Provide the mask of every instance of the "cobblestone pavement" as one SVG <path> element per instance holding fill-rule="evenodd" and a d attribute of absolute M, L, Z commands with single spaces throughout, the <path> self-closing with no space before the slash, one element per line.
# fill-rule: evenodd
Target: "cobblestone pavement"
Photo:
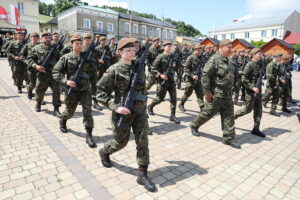
<path fill-rule="evenodd" d="M 97 149 L 90 149 L 85 142 L 85 132 L 82 122 L 81 106 L 79 106 L 74 117 L 68 121 L 69 133 L 63 134 L 59 131 L 57 118 L 52 115 L 51 94 L 49 89 L 45 99 L 47 103 L 39 114 L 34 111 L 35 102 L 27 100 L 26 88 L 21 96 L 16 93 L 16 88 L 12 83 L 10 69 L 6 59 L 0 59 L 1 70 L 0 79 L 0 114 L 0 199 L 105 199 L 117 199 L 121 200 L 132 199 L 140 200 L 157 199 L 185 199 L 189 200 L 198 199 L 251 199 L 268 199 L 272 200 L 281 199 L 300 199 L 300 139 L 299 122 L 294 114 L 283 114 L 279 117 L 268 115 L 269 108 L 264 109 L 261 128 L 268 136 L 264 139 L 249 134 L 253 125 L 252 114 L 239 118 L 236 122 L 237 139 L 242 145 L 242 149 L 238 150 L 225 146 L 221 143 L 222 137 L 220 117 L 217 115 L 200 129 L 202 136 L 196 137 L 192 136 L 188 127 L 190 122 L 199 112 L 194 94 L 186 105 L 187 113 L 176 112 L 181 122 L 180 126 L 170 122 L 168 118 L 170 113 L 169 103 L 165 102 L 154 108 L 156 115 L 149 118 L 150 126 L 154 134 L 149 137 L 151 162 L 149 175 L 158 188 L 158 193 L 149 193 L 135 181 L 137 171 L 135 143 L 132 139 L 125 148 L 111 156 L 115 167 L 108 169 L 101 166 L 98 151 L 105 142 L 112 138 L 110 120 L 110 111 L 106 109 L 102 111 L 93 111 L 95 123 L 94 135 L 98 145 Z M 294 98 L 300 100 L 300 73 L 293 72 Z M 293 112 L 299 111 L 298 105 L 288 104 Z M 153 86 L 149 101 L 153 100 L 155 88 Z M 184 90 L 178 90 L 178 102 Z"/>

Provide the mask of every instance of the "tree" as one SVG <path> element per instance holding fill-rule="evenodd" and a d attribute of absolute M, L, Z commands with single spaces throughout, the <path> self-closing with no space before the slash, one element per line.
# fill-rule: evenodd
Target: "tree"
<path fill-rule="evenodd" d="M 294 47 L 295 54 L 299 56 L 300 54 L 300 43 L 298 43 L 292 46 Z"/>
<path fill-rule="evenodd" d="M 268 42 L 265 42 L 262 40 L 258 41 L 251 41 L 250 43 L 254 45 L 255 47 L 260 48 L 266 44 Z"/>
<path fill-rule="evenodd" d="M 60 13 L 74 6 L 76 6 L 80 4 L 81 2 L 82 4 L 81 0 L 54 0 L 56 9 L 56 13 Z"/>

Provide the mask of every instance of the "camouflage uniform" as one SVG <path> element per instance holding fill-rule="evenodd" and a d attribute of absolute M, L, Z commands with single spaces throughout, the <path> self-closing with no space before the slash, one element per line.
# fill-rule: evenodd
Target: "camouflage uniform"
<path fill-rule="evenodd" d="M 75 95 L 72 97 L 65 94 L 65 98 L 66 110 L 62 114 L 62 120 L 67 120 L 71 118 L 76 110 L 79 101 L 82 105 L 83 119 L 83 123 L 85 127 L 94 128 L 91 105 L 92 107 L 91 92 L 90 79 L 92 76 L 95 80 L 97 77 L 93 76 L 96 72 L 96 68 L 92 67 L 87 63 L 83 66 L 83 75 L 80 81 L 80 85 L 77 86 L 74 90 Z M 75 74 L 77 70 L 77 64 L 80 60 L 80 56 L 76 55 L 72 52 L 71 52 L 61 57 L 54 67 L 52 72 L 53 76 L 53 79 L 65 85 L 67 81 L 72 79 Z"/>
<path fill-rule="evenodd" d="M 238 62 L 238 58 L 236 57 L 231 57 L 230 56 L 229 61 L 233 68 L 234 74 L 234 85 L 233 89 L 234 95 L 234 102 L 236 103 L 238 102 L 239 92 L 241 85 L 241 80 L 240 76 L 238 72 L 241 71 L 242 71 Z"/>
<path fill-rule="evenodd" d="M 110 48 L 106 46 L 102 46 L 101 44 L 99 45 L 95 48 L 95 51 L 97 56 L 96 60 L 97 58 L 97 70 L 99 74 L 98 79 L 98 80 L 101 79 L 101 78 L 106 70 L 107 70 L 110 65 L 110 59 L 111 59 L 110 57 L 111 53 L 109 49 Z M 99 63 L 98 60 L 101 59 L 102 56 L 105 51 L 106 48 L 106 56 L 102 59 L 104 59 L 104 64 Z"/>
<path fill-rule="evenodd" d="M 148 67 L 147 84 L 146 89 L 148 90 L 155 84 L 156 80 L 156 78 L 152 68 L 153 68 L 153 63 L 158 55 L 160 50 L 158 46 L 158 48 L 156 48 L 152 45 L 149 49 L 148 55 L 146 60 L 146 64 Z"/>
<path fill-rule="evenodd" d="M 243 57 L 241 54 L 238 58 L 239 68 L 242 72 L 244 70 L 245 66 L 246 65 L 248 61 L 247 57 L 243 55 Z M 243 84 L 242 83 L 238 89 L 237 87 L 237 90 L 241 90 L 241 100 L 244 101 L 245 101 L 245 88 Z M 240 74 L 240 78 L 241 80 L 241 76 Z"/>
<path fill-rule="evenodd" d="M 120 115 L 114 111 L 117 107 L 121 106 L 128 89 L 130 82 L 131 77 L 133 73 L 134 65 L 127 65 L 120 61 L 119 62 L 109 67 L 109 68 L 97 84 L 97 94 L 96 96 L 98 101 L 107 107 L 112 111 L 112 121 L 111 121 L 114 139 L 104 144 L 104 148 L 107 153 L 111 154 L 125 147 L 129 141 L 130 133 L 130 129 L 126 130 L 118 128 L 118 123 Z M 137 101 L 135 106 L 140 110 L 140 113 L 132 113 L 126 116 L 126 121 L 129 127 L 132 127 L 135 136 L 135 140 L 137 147 L 137 163 L 140 165 L 149 165 L 148 133 L 148 120 L 146 110 L 146 101 Z M 139 81 L 136 92 L 146 98 L 145 79 L 145 75 L 146 74 L 142 73 L 141 81 Z M 114 98 L 110 95 L 113 93 L 115 94 Z"/>
<path fill-rule="evenodd" d="M 285 64 L 281 63 L 279 67 L 280 67 L 280 76 L 283 78 L 281 79 L 286 81 L 286 84 L 280 83 L 280 97 L 282 100 L 282 110 L 285 111 L 287 110 L 287 104 L 288 100 L 290 97 L 290 85 L 289 87 L 290 81 L 289 81 L 291 78 L 290 67 L 288 63 Z"/>
<path fill-rule="evenodd" d="M 71 45 L 71 43 L 68 43 L 68 44 L 64 46 L 60 52 L 60 56 L 62 56 L 71 52 L 72 52 L 73 48 Z"/>
<path fill-rule="evenodd" d="M 176 82 L 178 90 L 179 89 L 181 89 L 181 86 L 183 74 L 183 68 L 181 60 L 182 59 L 182 55 L 180 49 L 179 51 L 179 47 L 178 46 L 176 50 L 174 50 L 175 55 L 176 55 L 174 59 L 175 59 L 174 64 L 175 62 L 175 66 L 174 70 L 176 73 L 177 77 Z"/>
<path fill-rule="evenodd" d="M 116 52 L 113 52 L 115 48 L 115 45 L 118 45 L 116 43 L 114 44 L 110 43 L 109 47 L 111 54 L 110 64 L 112 65 L 118 62 L 119 58 L 117 54 L 117 50 L 114 51 Z"/>
<path fill-rule="evenodd" d="M 52 69 L 51 69 L 45 73 L 38 73 L 36 85 L 36 101 L 39 102 L 43 101 L 45 93 L 49 86 L 51 87 L 53 93 L 52 94 L 52 104 L 55 106 L 59 106 L 61 105 L 60 94 L 60 83 L 54 80 L 52 76 Z M 42 64 L 46 57 L 49 53 L 51 51 L 52 45 L 48 46 L 47 46 L 43 43 L 39 43 L 41 44 L 36 45 L 29 54 L 28 57 L 28 66 L 29 66 L 35 69 L 36 65 L 42 65 Z M 55 52 L 51 59 L 50 64 L 52 67 L 55 65 L 59 58 L 59 56 L 58 52 Z"/>
<path fill-rule="evenodd" d="M 234 111 L 232 99 L 232 89 L 234 82 L 234 78 L 232 66 L 231 67 L 228 58 L 222 56 L 221 54 L 217 53 L 209 59 L 205 66 L 203 70 L 202 83 L 203 90 L 204 94 L 212 93 L 214 96 L 211 102 L 206 102 L 203 111 L 192 121 L 191 126 L 197 129 L 202 125 L 212 118 L 215 114 L 219 112 L 221 116 L 223 135 L 224 141 L 233 141 L 235 134 L 234 116 Z"/>

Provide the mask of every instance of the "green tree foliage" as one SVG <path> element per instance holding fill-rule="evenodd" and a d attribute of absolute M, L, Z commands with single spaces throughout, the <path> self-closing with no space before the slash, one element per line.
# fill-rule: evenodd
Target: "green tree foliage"
<path fill-rule="evenodd" d="M 265 42 L 261 40 L 259 41 L 251 41 L 250 43 L 254 45 L 255 47 L 260 48 L 266 44 L 268 42 Z"/>
<path fill-rule="evenodd" d="M 39 4 L 39 13 L 42 14 L 50 16 L 54 16 L 54 18 L 58 14 L 62 12 L 67 9 L 72 8 L 70 7 L 76 6 L 82 3 L 81 0 L 54 0 L 54 4 L 50 4 L 42 3 Z"/>
<path fill-rule="evenodd" d="M 300 55 L 300 43 L 296 43 L 298 44 L 293 45 L 295 52 L 296 55 Z"/>

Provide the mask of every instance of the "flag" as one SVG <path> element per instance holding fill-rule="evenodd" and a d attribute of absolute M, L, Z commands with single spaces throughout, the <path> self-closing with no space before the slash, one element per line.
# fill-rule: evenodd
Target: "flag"
<path fill-rule="evenodd" d="M 8 20 L 8 16 L 6 11 L 1 5 L 0 7 L 0 19 L 3 19 L 7 21 Z"/>
<path fill-rule="evenodd" d="M 15 25 L 19 25 L 20 21 L 20 14 L 18 8 L 17 9 L 14 5 L 10 5 L 11 17 L 11 23 Z"/>

